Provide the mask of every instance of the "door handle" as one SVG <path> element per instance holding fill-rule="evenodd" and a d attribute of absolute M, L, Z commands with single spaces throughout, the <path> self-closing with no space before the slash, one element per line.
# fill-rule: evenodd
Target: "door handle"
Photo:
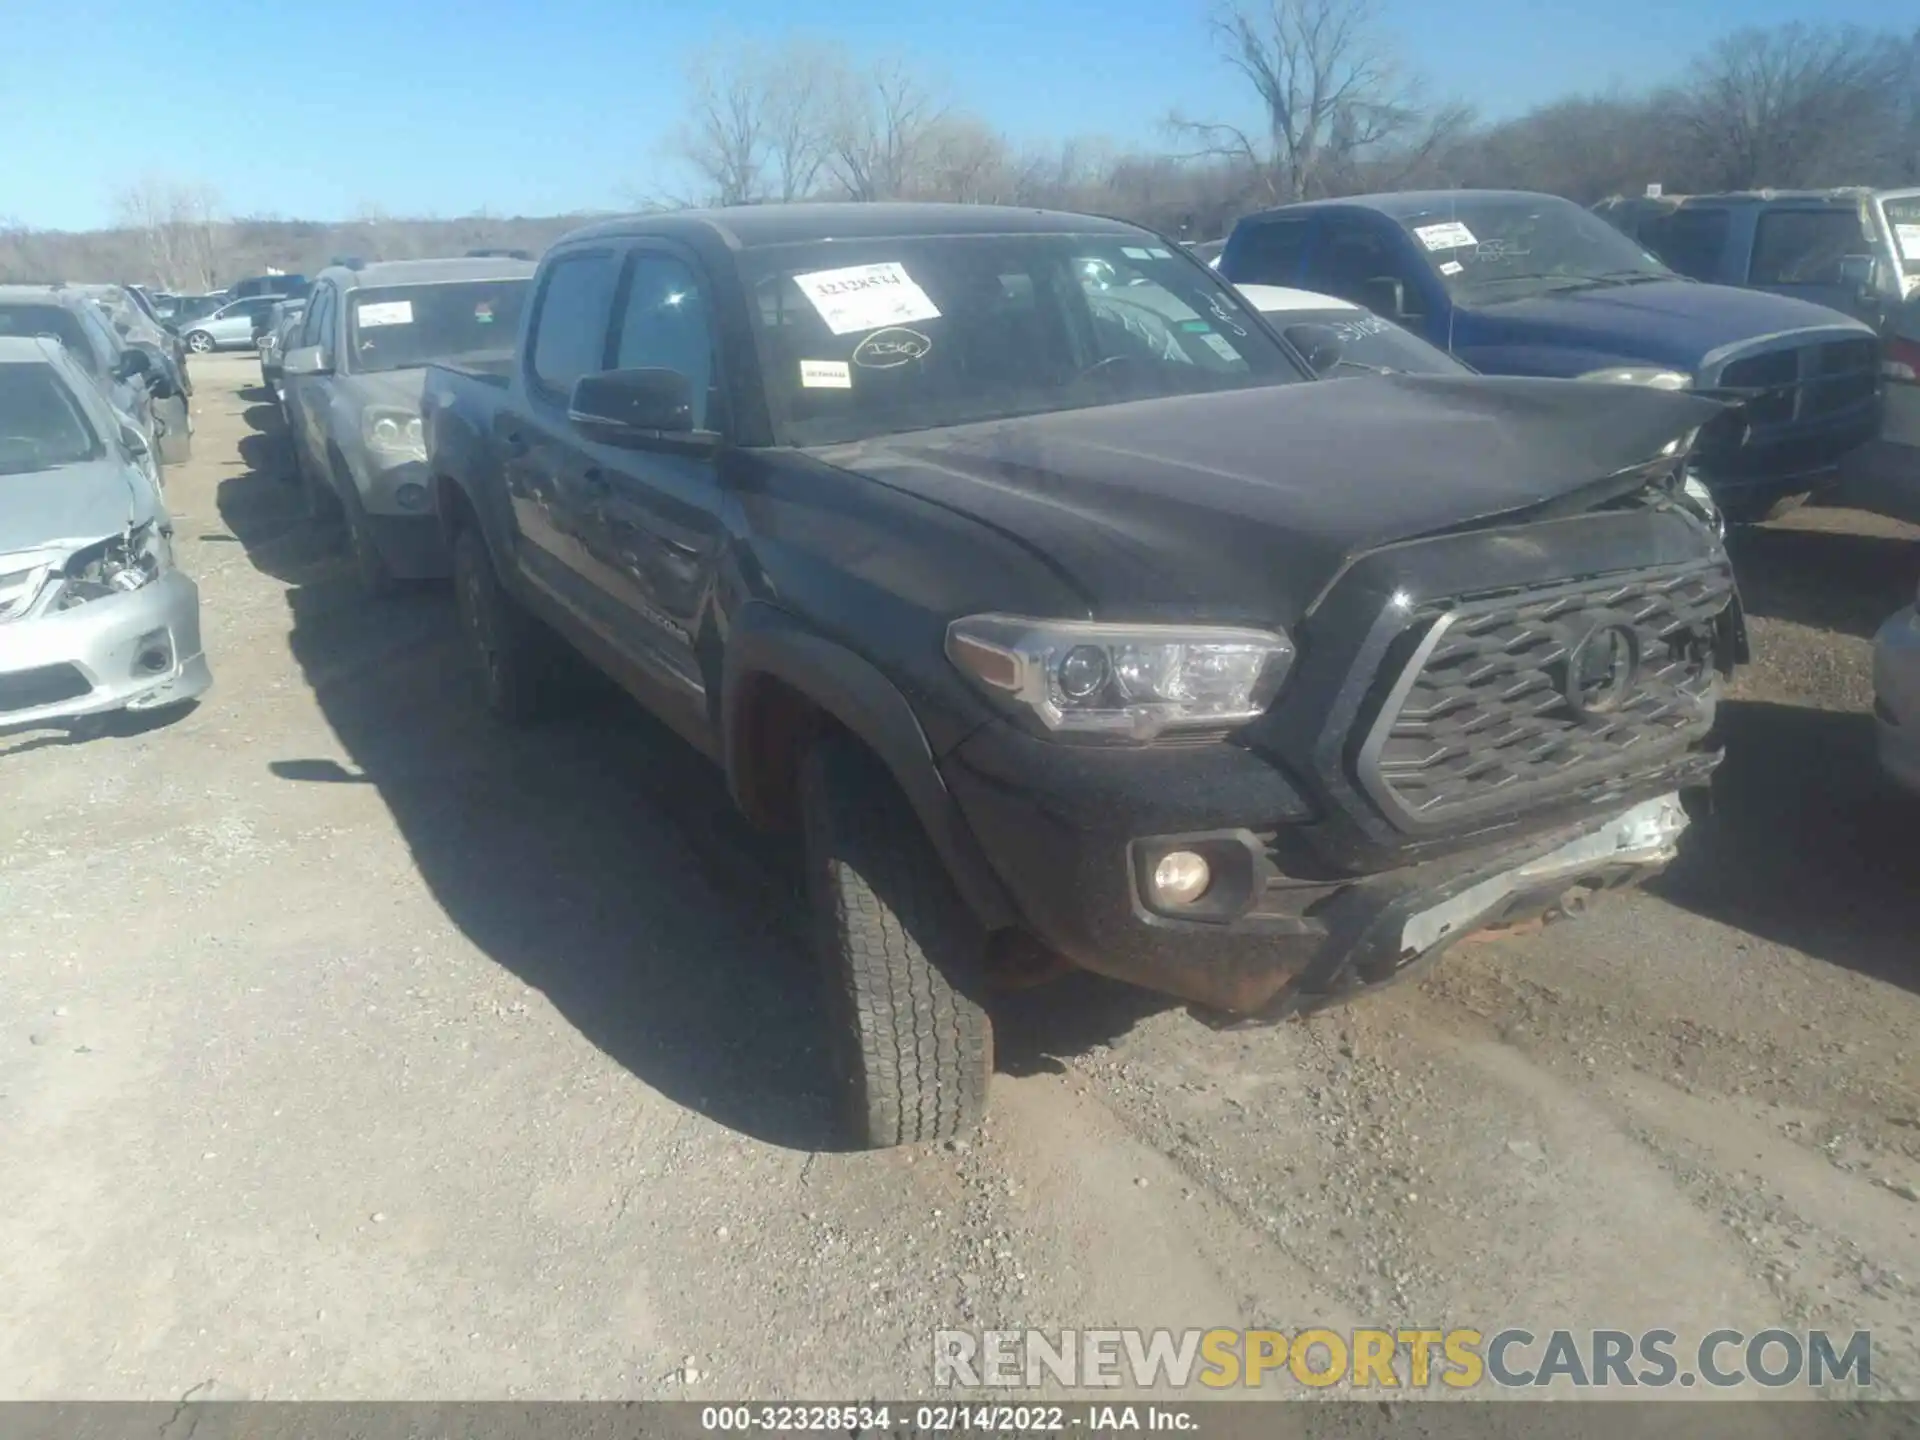
<path fill-rule="evenodd" d="M 513 431 L 502 435 L 502 448 L 510 455 L 517 456 L 525 454 L 527 450 L 527 443 L 521 432 Z"/>
<path fill-rule="evenodd" d="M 604 471 L 599 466 L 590 466 L 583 471 L 581 477 L 583 488 L 592 494 L 598 496 L 606 494 L 610 488 L 608 479 Z"/>

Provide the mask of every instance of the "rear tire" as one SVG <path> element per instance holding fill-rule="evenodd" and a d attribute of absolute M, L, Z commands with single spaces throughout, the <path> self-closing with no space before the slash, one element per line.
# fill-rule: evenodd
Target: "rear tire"
<path fill-rule="evenodd" d="M 823 968 L 846 1125 L 854 1142 L 867 1149 L 940 1141 L 970 1132 L 983 1117 L 993 1064 L 991 1022 L 982 1004 L 985 941 L 898 786 L 871 753 L 846 736 L 830 735 L 814 745 L 802 769 L 801 789 L 809 895 L 816 942 Z"/>
<path fill-rule="evenodd" d="M 204 355 L 212 352 L 215 348 L 215 343 L 211 335 L 204 331 L 195 330 L 188 333 L 184 341 L 191 352 Z"/>
<path fill-rule="evenodd" d="M 464 525 L 456 532 L 453 545 L 453 578 L 457 609 L 470 656 L 480 676 L 486 708 L 500 720 L 517 725 L 529 723 L 545 712 L 559 639 L 548 632 L 500 585 L 486 541 L 476 525 Z"/>

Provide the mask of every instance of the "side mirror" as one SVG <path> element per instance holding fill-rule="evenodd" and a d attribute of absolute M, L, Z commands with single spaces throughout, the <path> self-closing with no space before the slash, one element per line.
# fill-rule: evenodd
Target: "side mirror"
<path fill-rule="evenodd" d="M 1389 319 L 1398 320 L 1405 318 L 1403 282 L 1390 277 L 1371 277 L 1359 282 L 1359 302 L 1375 313 Z"/>
<path fill-rule="evenodd" d="M 575 384 L 569 401 L 568 418 L 587 437 L 616 445 L 677 437 L 688 440 L 697 439 L 693 418 L 693 397 L 690 379 L 680 372 L 656 368 L 636 368 L 583 376 Z"/>
<path fill-rule="evenodd" d="M 114 370 L 115 378 L 125 381 L 146 375 L 152 370 L 152 361 L 146 353 L 136 348 L 129 348 L 122 352 Z"/>
<path fill-rule="evenodd" d="M 1878 265 L 1874 257 L 1862 255 L 1848 255 L 1840 258 L 1837 263 L 1837 282 L 1840 286 L 1859 293 L 1868 293 L 1875 289 L 1878 276 Z"/>
<path fill-rule="evenodd" d="M 121 443 L 128 453 L 136 459 L 144 457 L 149 453 L 150 448 L 144 435 L 132 426 L 122 424 L 120 431 Z"/>
<path fill-rule="evenodd" d="M 282 358 L 282 369 L 287 377 L 324 375 L 332 372 L 322 346 L 315 345 L 300 347 L 287 351 Z"/>
<path fill-rule="evenodd" d="M 1288 328 L 1287 336 L 1302 352 L 1310 367 L 1316 375 L 1323 376 L 1335 368 L 1343 357 L 1343 345 L 1338 333 L 1330 326 L 1315 324 L 1302 324 Z"/>

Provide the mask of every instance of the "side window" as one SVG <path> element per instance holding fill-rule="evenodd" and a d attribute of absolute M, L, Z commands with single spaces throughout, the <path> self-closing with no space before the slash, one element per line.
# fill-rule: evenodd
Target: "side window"
<path fill-rule="evenodd" d="M 322 286 L 316 291 L 306 315 L 302 330 L 301 342 L 303 346 L 326 345 L 330 337 L 329 327 L 333 310 L 333 291 L 331 286 Z"/>
<path fill-rule="evenodd" d="M 1689 207 L 1647 217 L 1642 223 L 1637 237 L 1642 245 L 1672 269 L 1684 276 L 1703 281 L 1712 281 L 1722 273 L 1721 261 L 1729 237 L 1731 213 L 1723 208 Z"/>
<path fill-rule="evenodd" d="M 1780 210 L 1763 213 L 1758 220 L 1748 280 L 1755 284 L 1833 284 L 1838 282 L 1837 265 L 1842 257 L 1873 254 L 1873 248 L 1856 213 L 1845 209 Z"/>
<path fill-rule="evenodd" d="M 1330 217 L 1323 222 L 1308 287 L 1346 299 L 1391 319 L 1419 319 L 1422 304 L 1419 278 L 1384 226 L 1361 219 Z"/>
<path fill-rule="evenodd" d="M 601 250 L 563 257 L 552 265 L 542 288 L 532 336 L 531 371 L 538 386 L 556 396 L 565 398 L 577 378 L 605 369 L 605 350 L 616 272 L 614 256 Z"/>
<path fill-rule="evenodd" d="M 626 301 L 619 328 L 614 364 L 617 369 L 646 368 L 671 369 L 688 377 L 692 387 L 694 428 L 708 428 L 714 379 L 714 346 L 712 329 L 698 281 L 687 265 L 669 255 L 637 253 L 630 264 Z"/>
<path fill-rule="evenodd" d="M 1291 285 L 1297 282 L 1309 231 L 1309 222 L 1304 219 L 1279 219 L 1245 224 L 1245 236 L 1237 234 L 1229 241 L 1233 254 L 1231 279 L 1236 283 Z"/>

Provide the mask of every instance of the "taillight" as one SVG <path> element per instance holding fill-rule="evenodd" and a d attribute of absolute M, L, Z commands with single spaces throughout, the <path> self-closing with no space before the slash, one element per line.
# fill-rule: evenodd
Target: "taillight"
<path fill-rule="evenodd" d="M 1920 342 L 1901 336 L 1895 336 L 1888 339 L 1883 356 L 1882 371 L 1885 378 L 1906 383 L 1920 383 Z"/>

